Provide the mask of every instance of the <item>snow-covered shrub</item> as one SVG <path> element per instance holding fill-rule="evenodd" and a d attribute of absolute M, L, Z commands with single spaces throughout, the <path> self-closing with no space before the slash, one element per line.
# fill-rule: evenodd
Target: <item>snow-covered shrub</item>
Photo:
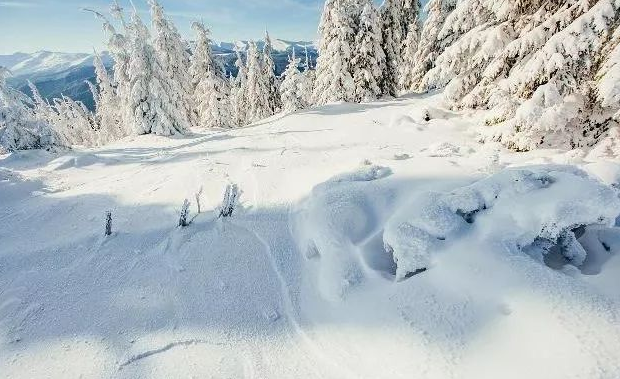
<path fill-rule="evenodd" d="M 197 213 L 201 214 L 201 199 L 203 192 L 203 188 L 202 186 L 196 194 L 195 193 L 195 198 L 197 206 Z"/>
<path fill-rule="evenodd" d="M 10 73 L 6 68 L 0 66 L 0 149 L 8 151 L 43 148 L 51 146 L 56 144 L 55 136 L 52 130 L 47 123 L 43 120 L 38 119 L 35 113 L 32 101 L 22 93 L 10 87 L 7 83 L 7 78 Z"/>
<path fill-rule="evenodd" d="M 110 236 L 112 233 L 112 215 L 111 211 L 107 211 L 106 214 L 105 232 L 105 236 Z"/>
<path fill-rule="evenodd" d="M 226 188 L 223 197 L 222 203 L 219 209 L 219 217 L 222 218 L 231 217 L 238 203 L 241 192 L 236 184 L 229 184 Z"/>
<path fill-rule="evenodd" d="M 501 248 L 506 245 L 542 261 L 549 252 L 559 251 L 566 263 L 579 267 L 585 261 L 585 253 L 576 240 L 575 232 L 581 227 L 593 225 L 613 225 L 620 212 L 620 201 L 615 191 L 577 169 L 557 166 L 541 166 L 532 168 L 506 170 L 466 187 L 460 188 L 449 193 L 426 193 L 417 198 L 409 207 L 393 217 L 386 225 L 383 237 L 387 252 L 392 253 L 397 266 L 397 278 L 402 279 L 413 273 L 432 267 L 435 258 L 456 241 L 474 235 L 478 242 Z"/>
<path fill-rule="evenodd" d="M 183 204 L 181 208 L 178 225 L 181 227 L 185 227 L 189 225 L 189 219 L 188 221 L 190 203 L 188 199 L 185 199 Z"/>

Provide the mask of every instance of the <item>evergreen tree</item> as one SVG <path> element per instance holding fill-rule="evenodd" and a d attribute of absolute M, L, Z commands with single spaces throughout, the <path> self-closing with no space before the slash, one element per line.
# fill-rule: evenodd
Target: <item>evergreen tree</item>
<path fill-rule="evenodd" d="M 97 99 L 96 104 L 95 117 L 99 125 L 100 133 L 101 133 L 100 142 L 107 142 L 121 138 L 127 134 L 122 123 L 122 119 L 120 111 L 121 105 L 117 94 L 107 70 L 104 65 L 100 55 L 95 52 L 94 63 L 97 85 L 97 91 L 92 95 Z"/>
<path fill-rule="evenodd" d="M 6 81 L 10 73 L 6 68 L 0 66 L 0 150 L 8 151 L 40 148 L 49 145 L 52 141 L 46 140 L 42 132 L 46 129 L 37 121 L 31 107 L 30 99 L 22 93 L 10 87 Z"/>
<path fill-rule="evenodd" d="M 247 91 L 247 98 L 249 107 L 248 122 L 256 122 L 272 115 L 272 110 L 270 104 L 270 88 L 269 83 L 266 77 L 263 64 L 255 42 L 250 42 L 247 54 L 248 68 Z"/>
<path fill-rule="evenodd" d="M 155 63 L 153 67 L 154 75 L 158 80 L 153 82 L 153 89 L 160 89 L 156 92 L 163 101 L 159 102 L 160 110 L 164 112 L 175 130 L 182 133 L 190 129 L 192 116 L 192 96 L 191 79 L 189 73 L 190 57 L 186 43 L 182 39 L 173 23 L 166 18 L 162 8 L 156 0 L 149 0 L 151 9 L 153 36 L 153 47 L 155 55 Z"/>
<path fill-rule="evenodd" d="M 381 92 L 379 85 L 386 68 L 385 57 L 382 46 L 382 33 L 380 28 L 379 15 L 371 0 L 365 0 L 363 6 L 359 21 L 359 28 L 356 36 L 355 45 L 355 51 L 351 62 L 352 66 L 353 79 L 355 84 L 355 101 L 364 101 L 376 99 L 380 96 Z"/>
<path fill-rule="evenodd" d="M 604 78 L 609 68 L 617 40 L 614 36 L 620 21 L 620 4 L 609 0 L 579 0 L 495 2 L 488 0 L 464 0 L 458 2 L 441 27 L 437 40 L 445 48 L 436 58 L 434 67 L 427 72 L 422 81 L 422 89 L 445 88 L 444 95 L 457 107 L 489 108 L 493 110 L 487 120 L 487 125 L 502 125 L 494 128 L 489 127 L 482 131 L 482 139 L 499 141 L 516 150 L 527 150 L 541 146 L 575 147 L 592 145 L 605 136 L 606 131 L 618 125 L 614 116 L 618 108 L 604 95 L 606 87 Z"/>
<path fill-rule="evenodd" d="M 229 107 L 228 98 L 227 83 L 214 59 L 211 48 L 211 42 L 209 38 L 209 30 L 201 23 L 194 22 L 192 26 L 196 34 L 196 39 L 194 51 L 191 61 L 190 72 L 192 79 L 194 111 L 195 124 L 202 127 L 231 127 L 233 123 L 231 119 L 232 115 Z"/>
<path fill-rule="evenodd" d="M 200 116 L 198 125 L 202 127 L 212 128 L 233 127 L 232 116 L 225 83 L 219 76 L 217 76 L 215 71 L 210 70 L 205 78 L 197 85 L 197 92 L 201 93 L 198 104 L 198 113 Z"/>
<path fill-rule="evenodd" d="M 313 93 L 315 78 L 315 71 L 312 67 L 309 56 L 307 46 L 304 46 L 305 54 L 305 58 L 303 66 L 303 74 L 301 79 L 300 88 L 300 92 L 301 98 L 303 102 L 304 108 L 313 105 Z"/>
<path fill-rule="evenodd" d="M 237 58 L 235 64 L 238 71 L 236 78 L 232 78 L 230 100 L 233 120 L 235 125 L 240 126 L 247 125 L 249 118 L 248 86 L 248 70 L 238 49 L 236 53 Z"/>
<path fill-rule="evenodd" d="M 289 60 L 289 63 L 284 73 L 284 79 L 280 87 L 281 97 L 283 104 L 283 110 L 288 113 L 304 108 L 304 103 L 301 91 L 302 90 L 303 78 L 298 68 L 300 60 L 295 57 L 295 50 L 293 49 L 292 55 Z"/>
<path fill-rule="evenodd" d="M 385 0 L 381 9 L 383 37 L 383 45 L 386 58 L 386 68 L 381 87 L 384 94 L 395 96 L 398 91 L 399 76 L 401 72 L 402 58 L 402 51 L 410 28 L 416 25 L 419 14 L 420 6 L 419 0 Z"/>
<path fill-rule="evenodd" d="M 355 97 L 355 86 L 351 73 L 351 62 L 353 54 L 351 48 L 354 44 L 354 23 L 347 0 L 328 0 L 325 4 L 319 27 L 319 57 L 317 61 L 316 76 L 313 94 L 313 103 L 320 105 L 331 102 L 344 101 L 353 101 Z"/>
<path fill-rule="evenodd" d="M 411 71 L 406 74 L 412 79 L 408 80 L 413 84 L 410 89 L 419 91 L 423 90 L 422 79 L 429 70 L 433 68 L 436 57 L 444 51 L 447 37 L 445 35 L 443 41 L 439 38 L 440 33 L 448 16 L 454 9 L 456 5 L 456 0 L 430 0 L 426 6 L 426 12 L 427 16 L 423 25 L 418 45 L 415 52 L 413 63 L 410 67 Z M 405 63 L 402 68 L 407 69 L 408 63 Z M 409 44 L 408 48 L 413 48 Z"/>
<path fill-rule="evenodd" d="M 410 91 L 415 90 L 417 84 L 413 69 L 416 63 L 418 45 L 420 36 L 418 24 L 416 21 L 410 28 L 404 43 L 402 62 L 400 66 L 399 83 L 398 88 L 402 91 Z"/>
<path fill-rule="evenodd" d="M 272 56 L 273 52 L 271 39 L 268 32 L 266 30 L 263 51 L 263 64 L 264 74 L 269 87 L 269 107 L 272 115 L 280 110 L 282 106 L 282 102 L 281 102 L 277 79 L 275 73 L 275 64 Z"/>

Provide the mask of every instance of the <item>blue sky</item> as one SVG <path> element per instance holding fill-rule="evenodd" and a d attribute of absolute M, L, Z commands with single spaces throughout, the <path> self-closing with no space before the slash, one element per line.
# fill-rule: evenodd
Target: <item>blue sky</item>
<path fill-rule="evenodd" d="M 173 19 L 184 36 L 190 36 L 190 21 L 201 19 L 211 28 L 215 39 L 229 41 L 241 39 L 259 39 L 267 27 L 272 37 L 290 40 L 313 40 L 316 36 L 317 25 L 324 0 L 160 0 L 166 11 Z M 31 52 L 42 50 L 73 52 L 91 52 L 93 47 L 102 50 L 104 38 L 100 22 L 91 15 L 79 10 L 85 6 L 106 12 L 111 1 L 105 0 L 0 0 L 0 54 L 10 54 L 18 51 Z M 133 0 L 137 7 L 145 12 L 149 9 L 145 0 Z M 129 0 L 118 0 L 124 6 L 129 7 Z"/>

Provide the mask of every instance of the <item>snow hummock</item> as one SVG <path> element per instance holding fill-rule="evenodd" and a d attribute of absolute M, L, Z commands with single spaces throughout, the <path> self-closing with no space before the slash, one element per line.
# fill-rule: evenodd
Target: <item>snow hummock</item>
<path fill-rule="evenodd" d="M 208 131 L 177 138 L 153 136 L 130 137 L 98 149 L 76 149 L 64 154 L 30 150 L 0 157 L 0 376 L 8 378 L 187 378 L 191 377 L 336 378 L 520 379 L 615 378 L 620 375 L 620 229 L 615 226 L 620 207 L 617 190 L 620 173 L 618 163 L 562 150 L 541 150 L 525 153 L 508 152 L 498 144 L 479 144 L 471 132 L 486 116 L 446 111 L 439 96 L 416 97 L 363 104 L 333 104 L 272 118 L 244 129 Z M 218 217 L 226 188 L 236 184 L 240 190 L 232 217 Z M 184 200 L 190 202 L 189 226 L 177 227 Z M 103 236 L 107 211 L 112 214 L 112 236 Z M 415 117 L 432 109 L 430 119 Z"/>

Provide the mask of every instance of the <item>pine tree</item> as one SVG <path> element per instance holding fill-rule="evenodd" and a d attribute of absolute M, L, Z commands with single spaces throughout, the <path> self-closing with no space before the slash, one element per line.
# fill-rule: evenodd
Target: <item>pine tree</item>
<path fill-rule="evenodd" d="M 41 134 L 44 128 L 35 118 L 33 111 L 30 107 L 31 103 L 29 98 L 22 93 L 10 87 L 6 81 L 10 73 L 6 68 L 0 66 L 0 150 L 13 151 L 13 150 L 34 149 L 44 147 L 52 141 L 45 141 L 45 136 Z"/>
<path fill-rule="evenodd" d="M 412 89 L 418 91 L 423 91 L 422 79 L 429 70 L 433 68 L 436 57 L 444 51 L 446 40 L 446 35 L 442 41 L 439 36 L 445 21 L 448 16 L 454 9 L 456 5 L 456 0 L 430 0 L 426 6 L 426 12 L 427 16 L 422 29 L 412 66 L 410 67 L 411 71 L 406 74 L 411 76 Z M 403 66 L 405 70 L 408 65 L 406 62 Z M 413 46 L 407 45 L 411 48 Z"/>
<path fill-rule="evenodd" d="M 277 79 L 275 73 L 275 64 L 272 56 L 273 52 L 271 39 L 267 30 L 265 33 L 265 39 L 263 49 L 263 64 L 264 74 L 269 87 L 269 106 L 271 114 L 274 114 L 280 110 L 282 106 L 282 102 L 281 102 Z"/>
<path fill-rule="evenodd" d="M 303 72 L 300 85 L 300 95 L 303 102 L 304 108 L 313 105 L 313 93 L 315 78 L 315 70 L 313 69 L 311 64 L 307 46 L 304 46 L 305 56 L 303 67 Z"/>
<path fill-rule="evenodd" d="M 251 122 L 256 122 L 272 115 L 272 112 L 269 100 L 270 98 L 270 88 L 267 80 L 261 58 L 255 42 L 250 42 L 247 54 L 248 68 L 247 91 L 247 97 L 249 108 L 248 120 Z"/>
<path fill-rule="evenodd" d="M 120 111 L 121 105 L 117 94 L 107 70 L 104 65 L 100 55 L 95 52 L 94 63 L 97 85 L 97 92 L 93 96 L 97 98 L 96 104 L 95 117 L 100 127 L 101 136 L 99 140 L 103 143 L 124 137 L 127 133 L 122 124 L 122 119 Z"/>
<path fill-rule="evenodd" d="M 288 113 L 304 108 L 304 103 L 301 91 L 302 90 L 303 78 L 298 68 L 300 60 L 295 57 L 295 50 L 293 49 L 292 55 L 289 60 L 289 63 L 284 73 L 284 79 L 280 87 L 281 97 L 283 104 L 283 111 Z"/>
<path fill-rule="evenodd" d="M 231 79 L 232 83 L 231 84 L 230 103 L 234 124 L 238 126 L 242 126 L 247 124 L 249 119 L 248 85 L 247 79 L 248 77 L 248 72 L 239 50 L 237 50 L 236 53 L 237 59 L 235 63 L 238 71 L 237 76 Z"/>
<path fill-rule="evenodd" d="M 618 110 L 604 90 L 613 86 L 599 85 L 610 82 L 603 79 L 608 71 L 617 40 L 614 36 L 620 21 L 620 4 L 610 0 L 576 0 L 495 2 L 491 0 L 462 0 L 446 17 L 436 40 L 443 50 L 434 60 L 434 67 L 425 74 L 422 83 L 423 89 L 445 88 L 444 95 L 454 106 L 492 109 L 486 122 L 488 126 L 501 124 L 497 127 L 488 127 L 483 130 L 481 139 L 499 141 L 516 150 L 527 150 L 541 146 L 556 146 L 565 147 L 590 146 L 605 137 L 607 131 L 618 125 L 614 115 Z"/>
<path fill-rule="evenodd" d="M 153 81 L 151 90 L 163 101 L 158 102 L 159 110 L 158 115 L 165 111 L 167 117 L 175 131 L 183 133 L 188 131 L 191 127 L 192 109 L 192 98 L 191 79 L 189 75 L 190 57 L 186 43 L 182 39 L 173 23 L 166 18 L 162 8 L 156 0 L 149 0 L 151 9 L 153 36 L 153 47 L 155 58 L 153 69 L 154 75 L 158 80 Z"/>
<path fill-rule="evenodd" d="M 420 7 L 420 0 L 385 0 L 381 9 L 383 37 L 383 45 L 386 58 L 386 67 L 385 74 L 382 81 L 382 89 L 384 94 L 395 96 L 398 92 L 399 76 L 402 71 L 402 52 L 410 27 L 417 25 Z"/>
<path fill-rule="evenodd" d="M 355 41 L 355 48 L 354 55 L 351 62 L 352 66 L 353 79 L 355 84 L 355 101 L 364 101 L 376 99 L 380 96 L 381 90 L 379 86 L 382 76 L 386 69 L 385 57 L 382 46 L 382 33 L 380 27 L 380 21 L 378 12 L 373 5 L 371 0 L 365 0 L 363 6 L 359 21 L 359 27 Z"/>
<path fill-rule="evenodd" d="M 316 77 L 313 94 L 313 103 L 320 105 L 331 102 L 346 101 L 353 101 L 355 97 L 355 86 L 351 73 L 351 62 L 353 54 L 351 48 L 354 44 L 354 22 L 351 15 L 347 0 L 328 0 L 325 4 L 319 27 L 319 56 L 316 69 Z"/>
<path fill-rule="evenodd" d="M 205 78 L 197 85 L 197 90 L 200 94 L 198 105 L 198 113 L 200 116 L 198 125 L 201 127 L 212 128 L 232 127 L 233 125 L 228 96 L 226 92 L 225 82 L 211 69 Z"/>
<path fill-rule="evenodd" d="M 416 63 L 418 45 L 420 36 L 418 24 L 416 21 L 414 24 L 410 26 L 409 31 L 405 40 L 403 48 L 403 53 L 402 62 L 400 66 L 399 83 L 398 88 L 402 91 L 410 91 L 415 90 L 417 84 L 413 69 Z"/>
<path fill-rule="evenodd" d="M 196 33 L 196 42 L 194 51 L 191 62 L 190 71 L 192 79 L 195 124 L 201 127 L 228 127 L 233 126 L 231 110 L 228 100 L 227 81 L 223 78 L 218 66 L 215 62 L 211 49 L 211 42 L 209 38 L 209 32 L 202 23 L 195 22 L 192 26 Z"/>

